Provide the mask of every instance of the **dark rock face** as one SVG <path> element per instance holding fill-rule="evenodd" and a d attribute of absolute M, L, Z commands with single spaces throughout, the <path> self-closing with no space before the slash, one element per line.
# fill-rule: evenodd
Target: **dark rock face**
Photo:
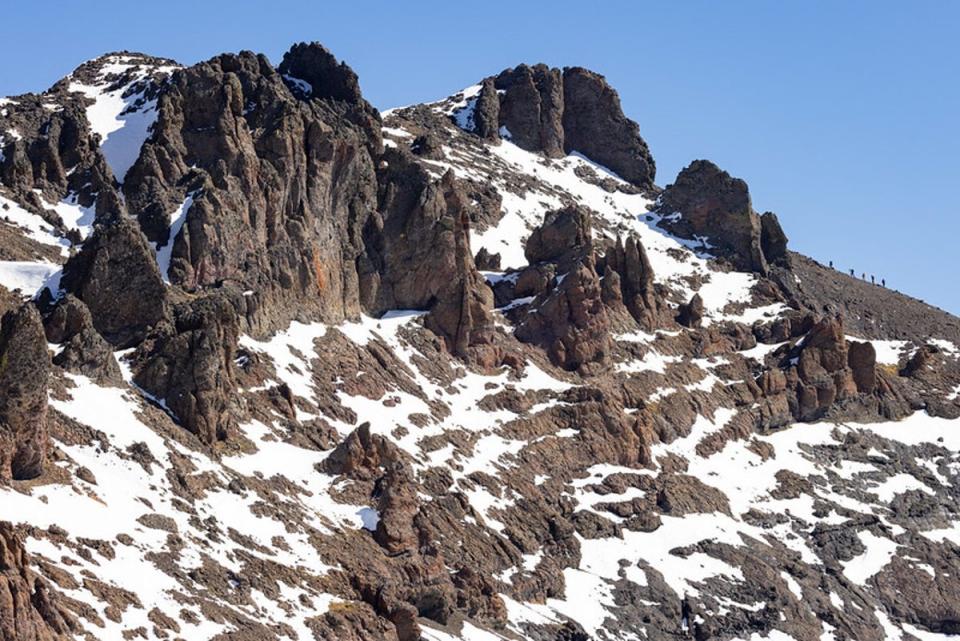
<path fill-rule="evenodd" d="M 851 370 L 858 392 L 868 394 L 872 393 L 877 388 L 876 352 L 872 343 L 852 341 L 848 343 L 848 365 Z"/>
<path fill-rule="evenodd" d="M 170 282 L 194 292 L 215 288 L 228 281 L 252 292 L 243 318 L 253 332 L 261 335 L 284 326 L 294 317 L 336 322 L 361 313 L 355 262 L 362 252 L 361 229 L 375 207 L 376 181 L 372 156 L 380 151 L 379 115 L 360 97 L 355 75 L 319 45 L 297 45 L 285 56 L 281 71 L 311 84 L 312 91 L 294 93 L 265 57 L 248 53 L 223 55 L 176 73 L 160 99 L 154 133 L 123 184 L 129 207 L 153 242 L 167 241 L 170 215 L 193 193 L 193 201 L 182 229 L 173 242 Z"/>
<path fill-rule="evenodd" d="M 60 604 L 58 595 L 45 581 L 34 574 L 30 569 L 30 559 L 24 546 L 22 534 L 9 522 L 0 522 L 0 638 L 21 641 L 58 641 L 72 638 L 79 628 L 71 615 Z"/>
<path fill-rule="evenodd" d="M 847 346 L 844 336 L 842 323 L 837 319 L 824 319 L 817 323 L 807 335 L 797 358 L 796 372 L 799 379 L 797 383 L 797 394 L 799 417 L 803 420 L 813 420 L 822 416 L 835 401 L 842 400 L 856 394 L 857 389 L 848 362 Z"/>
<path fill-rule="evenodd" d="M 121 371 L 110 346 L 96 330 L 89 310 L 85 304 L 69 293 L 60 299 L 44 321 L 44 325 L 47 341 L 62 345 L 60 352 L 53 357 L 54 364 L 68 371 L 87 376 L 99 384 L 118 385 L 122 383 Z"/>
<path fill-rule="evenodd" d="M 812 324 L 799 342 L 792 349 L 783 351 L 782 369 L 768 369 L 756 381 L 760 396 L 760 423 L 766 427 L 778 427 L 795 421 L 816 421 L 825 417 L 843 420 L 862 421 L 899 419 L 911 412 L 910 394 L 901 382 L 877 369 L 875 349 L 872 344 L 845 340 L 843 320 L 839 317 L 813 320 L 807 316 L 807 320 L 796 323 L 798 329 Z"/>
<path fill-rule="evenodd" d="M 208 445 L 227 438 L 235 426 L 234 399 L 236 384 L 233 370 L 239 332 L 238 318 L 232 304 L 222 295 L 211 295 L 175 307 L 173 321 L 161 325 L 138 349 L 134 383 L 164 402 L 180 423 Z"/>
<path fill-rule="evenodd" d="M 0 480 L 23 480 L 35 478 L 43 472 L 48 447 L 47 404 L 47 382 L 49 370 L 49 357 L 41 319 L 36 307 L 29 303 L 4 315 L 0 324 Z"/>
<path fill-rule="evenodd" d="M 23 97 L 4 109 L 7 113 L 2 128 L 16 128 L 20 135 L 18 140 L 5 139 L 9 143 L 1 150 L 5 159 L 0 165 L 0 177 L 6 186 L 26 200 L 32 200 L 32 190 L 38 190 L 51 199 L 62 199 L 71 191 L 80 195 L 84 205 L 90 205 L 93 194 L 101 195 L 104 203 L 116 201 L 113 176 L 99 149 L 98 141 L 90 129 L 83 103 L 74 96 L 64 93 L 63 108 L 55 111 L 45 108 L 43 102 L 50 99 L 40 96 Z"/>
<path fill-rule="evenodd" d="M 498 253 L 492 254 L 485 248 L 481 248 L 474 257 L 474 262 L 477 269 L 482 270 L 499 271 L 501 267 L 501 255 Z"/>
<path fill-rule="evenodd" d="M 624 241 L 618 237 L 616 244 L 605 254 L 604 283 L 605 291 L 609 291 L 604 300 L 618 299 L 622 301 L 633 318 L 647 329 L 653 328 L 663 307 L 663 302 L 657 291 L 654 281 L 654 271 L 642 243 L 633 234 Z"/>
<path fill-rule="evenodd" d="M 609 322 L 603 301 L 600 277 L 597 273 L 593 249 L 590 216 L 587 210 L 574 206 L 546 213 L 542 224 L 532 232 L 525 245 L 525 256 L 532 264 L 521 273 L 516 283 L 515 296 L 536 295 L 531 308 L 515 332 L 518 339 L 543 346 L 554 364 L 569 370 L 589 369 L 592 365 L 603 361 L 610 347 Z"/>
<path fill-rule="evenodd" d="M 639 134 L 639 126 L 623 114 L 618 95 L 601 75 L 578 67 L 561 70 L 539 64 L 532 67 L 525 65 L 503 71 L 493 79 L 485 79 L 473 107 L 473 132 L 487 140 L 496 141 L 500 136 L 500 126 L 507 130 L 512 141 L 523 149 L 541 152 L 554 159 L 576 151 L 611 170 L 628 182 L 642 189 L 654 188 L 655 164 L 646 144 Z"/>
<path fill-rule="evenodd" d="M 61 283 L 62 288 L 87 305 L 92 318 L 93 325 L 105 339 L 117 348 L 126 348 L 134 345 L 144 338 L 149 330 L 167 316 L 168 310 L 166 289 L 158 269 L 154 252 L 134 221 L 119 219 L 113 223 L 97 227 L 90 239 L 85 242 L 80 252 L 66 263 Z"/>
<path fill-rule="evenodd" d="M 761 245 L 764 257 L 768 263 L 780 265 L 786 267 L 790 267 L 790 258 L 787 249 L 788 240 L 782 228 L 776 215 L 772 212 L 766 212 L 760 217 L 761 223 Z"/>
<path fill-rule="evenodd" d="M 310 85 L 308 93 L 312 98 L 328 98 L 353 104 L 367 104 L 361 94 L 358 77 L 349 66 L 342 62 L 338 63 L 332 53 L 319 43 L 297 43 L 285 55 L 277 70 L 282 74 L 303 80 Z"/>
<path fill-rule="evenodd" d="M 581 206 L 570 206 L 546 213 L 543 223 L 530 234 L 525 247 L 525 256 L 531 264 L 518 275 L 513 286 L 513 297 L 536 296 L 515 334 L 521 341 L 539 344 L 546 348 L 552 362 L 566 369 L 586 372 L 604 360 L 610 346 L 608 310 L 625 309 L 634 320 L 648 328 L 654 327 L 664 306 L 655 286 L 653 270 L 642 244 L 631 235 L 624 241 L 620 237 L 599 260 L 595 253 L 590 212 Z M 598 274 L 598 261 L 603 277 Z"/>
<path fill-rule="evenodd" d="M 374 535 L 375 540 L 391 555 L 415 551 L 418 547 L 418 537 L 414 524 L 414 519 L 420 508 L 417 492 L 417 484 L 409 467 L 400 462 L 387 465 L 386 472 L 381 481 L 382 489 L 379 500 L 378 509 L 380 516 Z"/>
<path fill-rule="evenodd" d="M 322 463 L 323 471 L 332 474 L 345 475 L 366 480 L 373 480 L 379 476 L 381 468 L 389 467 L 393 464 L 404 460 L 403 452 L 389 440 L 378 434 L 371 434 L 370 423 L 363 423 L 345 437 Z"/>
<path fill-rule="evenodd" d="M 463 188 L 449 171 L 440 181 L 432 180 L 423 167 L 401 152 L 389 150 L 383 155 L 387 166 L 380 173 L 379 214 L 371 217 L 364 232 L 365 254 L 360 263 L 362 304 L 377 315 L 391 309 L 428 309 L 429 313 L 425 322 L 430 329 L 444 338 L 450 351 L 465 356 L 471 347 L 487 345 L 492 328 L 493 295 L 475 266 L 469 243 L 469 226 L 470 214 Z"/>
<path fill-rule="evenodd" d="M 744 181 L 733 177 L 709 161 L 697 160 L 681 171 L 674 183 L 663 192 L 658 210 L 665 217 L 659 224 L 672 233 L 684 238 L 695 239 L 706 238 L 711 253 L 729 260 L 736 269 L 766 273 L 767 265 L 761 246 L 761 220 L 753 209 L 747 185 Z M 774 223 L 768 223 L 771 247 L 778 252 Z M 781 230 L 779 235 L 786 243 Z"/>
<path fill-rule="evenodd" d="M 494 141 L 500 141 L 499 129 L 500 125 L 499 121 L 500 99 L 493 78 L 487 78 L 482 81 L 481 89 L 478 95 L 473 114 L 474 133 L 484 139 Z"/>
<path fill-rule="evenodd" d="M 639 187 L 647 189 L 652 188 L 655 175 L 655 163 L 645 141 L 640 137 L 638 125 L 623 114 L 618 94 L 606 81 L 603 76 L 579 67 L 564 68 L 563 79 L 564 101 L 563 125 L 565 136 L 565 148 L 567 152 L 577 151 L 599 164 L 610 169 L 625 180 Z"/>
<path fill-rule="evenodd" d="M 503 72 L 496 78 L 495 87 L 505 91 L 500 102 L 499 123 L 509 131 L 513 141 L 522 148 L 533 151 L 541 151 L 549 157 L 559 158 L 564 154 L 564 135 L 562 118 L 564 106 L 563 85 L 560 71 L 541 64 L 531 68 L 524 64 Z"/>

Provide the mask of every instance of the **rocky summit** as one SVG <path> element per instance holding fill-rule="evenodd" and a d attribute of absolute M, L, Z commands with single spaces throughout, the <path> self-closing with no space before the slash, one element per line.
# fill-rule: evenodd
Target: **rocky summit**
<path fill-rule="evenodd" d="M 319 44 L 296 44 L 277 62 L 247 51 L 191 65 L 123 51 L 86 62 L 45 92 L 0 99 L 0 639 L 7 641 L 97 640 L 342 641 L 931 640 L 960 634 L 960 319 L 899 293 L 840 273 L 790 250 L 788 232 L 801 223 L 754 210 L 748 185 L 708 160 L 694 160 L 675 178 L 658 181 L 651 151 L 604 77 L 587 69 L 520 64 L 435 102 L 379 112 L 364 99 L 356 73 Z"/>

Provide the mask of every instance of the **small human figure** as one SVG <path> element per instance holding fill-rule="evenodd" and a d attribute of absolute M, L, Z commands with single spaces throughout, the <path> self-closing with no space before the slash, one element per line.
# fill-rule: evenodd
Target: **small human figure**
<path fill-rule="evenodd" d="M 885 279 L 881 279 L 881 281 L 882 287 L 886 287 Z"/>
<path fill-rule="evenodd" d="M 866 280 L 866 276 L 865 272 L 862 272 L 861 277 L 862 280 Z"/>
<path fill-rule="evenodd" d="M 851 277 L 854 277 L 855 275 L 854 269 L 852 267 L 849 271 Z"/>
<path fill-rule="evenodd" d="M 832 270 L 834 267 L 834 265 L 832 260 L 830 260 L 829 262 L 829 266 Z"/>
<path fill-rule="evenodd" d="M 873 275 L 871 275 L 871 283 L 875 285 L 876 284 L 875 280 L 875 276 Z"/>

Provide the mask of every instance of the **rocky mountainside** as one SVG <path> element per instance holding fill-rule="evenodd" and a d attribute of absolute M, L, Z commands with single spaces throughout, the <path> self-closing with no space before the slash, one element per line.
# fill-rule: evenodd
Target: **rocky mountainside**
<path fill-rule="evenodd" d="M 297 44 L 278 64 L 248 51 L 191 65 L 124 51 L 89 61 L 44 93 L 0 99 L 0 640 L 82 639 L 496 641 L 945 639 L 960 632 L 960 320 L 901 294 L 846 276 L 793 252 L 777 215 L 754 211 L 747 184 L 706 160 L 695 160 L 662 189 L 651 152 L 603 76 L 584 69 L 518 65 L 440 101 L 380 113 L 363 98 L 356 73 L 318 44 Z"/>

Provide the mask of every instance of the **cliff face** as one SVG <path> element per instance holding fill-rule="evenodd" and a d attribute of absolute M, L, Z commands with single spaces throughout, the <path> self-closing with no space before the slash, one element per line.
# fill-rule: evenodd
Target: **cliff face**
<path fill-rule="evenodd" d="M 319 44 L 297 44 L 276 67 L 261 54 L 225 54 L 192 66 L 124 51 L 89 62 L 45 93 L 4 99 L 0 109 L 0 522 L 0 565 L 0 638 L 13 640 L 106 639 L 580 640 L 697 638 L 887 639 L 958 633 L 957 498 L 960 398 L 960 321 L 910 298 L 844 276 L 793 253 L 777 215 L 753 211 L 748 186 L 708 161 L 695 161 L 661 191 L 650 151 L 603 77 L 586 69 L 519 65 L 446 99 L 380 114 L 364 100 L 356 73 Z"/>

